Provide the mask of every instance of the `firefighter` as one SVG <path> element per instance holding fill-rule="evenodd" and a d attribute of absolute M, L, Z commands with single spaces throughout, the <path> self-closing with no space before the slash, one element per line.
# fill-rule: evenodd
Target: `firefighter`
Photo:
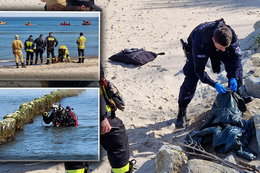
<path fill-rule="evenodd" d="M 59 60 L 59 62 L 65 62 L 63 61 L 70 62 L 70 58 L 69 53 L 67 46 L 63 45 L 62 44 L 59 48 L 58 52 L 59 52 L 58 56 Z"/>
<path fill-rule="evenodd" d="M 78 46 L 78 62 L 76 63 L 84 63 L 84 58 L 85 60 L 84 55 L 84 51 L 86 42 L 86 38 L 84 37 L 82 32 L 78 35 L 80 35 L 78 38 L 76 42 Z"/>
<path fill-rule="evenodd" d="M 103 148 L 107 151 L 108 159 L 112 168 L 112 173 L 132 173 L 134 169 L 133 165 L 137 162 L 134 160 L 129 161 L 130 156 L 129 147 L 128 136 L 124 125 L 121 119 L 117 118 L 115 112 L 116 110 L 114 106 L 112 106 L 111 101 L 107 92 L 107 82 L 103 75 L 103 70 L 101 70 L 100 91 L 100 121 L 101 119 L 100 126 L 100 142 Z"/>
<path fill-rule="evenodd" d="M 31 66 L 33 63 L 33 59 L 35 48 L 35 44 L 33 38 L 33 37 L 31 34 L 28 39 L 24 42 L 24 48 L 26 52 L 26 65 L 30 64 Z"/>
<path fill-rule="evenodd" d="M 35 54 L 36 54 L 35 64 L 37 64 L 38 60 L 38 55 L 40 55 L 41 65 L 43 62 L 43 54 L 45 50 L 45 46 L 43 38 L 43 34 L 40 34 L 40 35 L 34 42 L 36 46 L 36 50 Z"/>
<path fill-rule="evenodd" d="M 23 43 L 19 40 L 19 36 L 17 35 L 15 35 L 15 39 L 12 43 L 12 50 L 15 57 L 16 67 L 19 68 L 18 58 L 19 58 L 22 65 L 22 68 L 26 68 L 25 67 L 23 56 L 22 50 L 23 46 Z"/>
<path fill-rule="evenodd" d="M 49 64 L 50 62 L 51 59 L 52 61 L 52 63 L 54 63 L 55 55 L 54 50 L 56 46 L 57 48 L 58 42 L 58 40 L 54 37 L 52 32 L 50 32 L 48 37 L 45 38 L 45 45 L 47 49 L 47 60 L 46 64 Z M 52 57 L 53 58 L 50 58 L 50 53 Z"/>

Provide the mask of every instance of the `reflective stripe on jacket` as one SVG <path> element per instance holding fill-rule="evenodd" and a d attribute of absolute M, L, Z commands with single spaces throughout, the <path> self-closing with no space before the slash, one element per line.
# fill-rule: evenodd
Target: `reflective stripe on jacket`
<path fill-rule="evenodd" d="M 34 52 L 35 47 L 34 44 L 35 46 L 34 41 L 33 39 L 27 39 L 24 44 L 25 48 L 25 51 L 28 52 Z"/>

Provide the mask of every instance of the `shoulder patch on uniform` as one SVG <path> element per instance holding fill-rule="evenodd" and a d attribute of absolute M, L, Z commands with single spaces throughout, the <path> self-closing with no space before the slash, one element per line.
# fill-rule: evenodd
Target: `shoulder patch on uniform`
<path fill-rule="evenodd" d="M 197 58 L 206 58 L 206 55 L 204 54 L 199 54 L 198 53 Z"/>
<path fill-rule="evenodd" d="M 241 55 L 241 51 L 240 47 L 237 47 L 235 50 L 236 55 Z"/>

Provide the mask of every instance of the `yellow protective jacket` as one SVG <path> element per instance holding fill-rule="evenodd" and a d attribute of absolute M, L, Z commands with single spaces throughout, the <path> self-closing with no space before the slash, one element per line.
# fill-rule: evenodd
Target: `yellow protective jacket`
<path fill-rule="evenodd" d="M 78 45 L 78 49 L 84 49 L 85 47 L 86 42 L 86 38 L 84 36 L 80 36 L 77 40 L 77 42 L 76 42 Z"/>
<path fill-rule="evenodd" d="M 59 56 L 63 56 L 63 58 L 67 58 L 69 62 L 70 60 L 69 51 L 66 45 L 61 45 L 59 48 Z M 63 51 L 61 50 L 65 50 L 65 52 L 66 53 L 62 54 Z"/>
<path fill-rule="evenodd" d="M 17 50 L 22 50 L 23 46 L 23 43 L 19 40 L 14 40 L 12 43 L 12 51 Z"/>

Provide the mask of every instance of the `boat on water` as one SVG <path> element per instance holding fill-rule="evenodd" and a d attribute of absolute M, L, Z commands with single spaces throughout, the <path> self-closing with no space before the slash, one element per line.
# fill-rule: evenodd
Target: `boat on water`
<path fill-rule="evenodd" d="M 32 25 L 29 21 L 24 25 Z"/>
<path fill-rule="evenodd" d="M 0 21 L 0 25 L 3 25 L 7 23 L 3 21 Z"/>
<path fill-rule="evenodd" d="M 66 22 L 61 22 L 60 25 L 69 26 L 71 24 Z"/>
<path fill-rule="evenodd" d="M 89 21 L 83 20 L 82 26 L 83 25 L 91 25 L 91 22 Z"/>

